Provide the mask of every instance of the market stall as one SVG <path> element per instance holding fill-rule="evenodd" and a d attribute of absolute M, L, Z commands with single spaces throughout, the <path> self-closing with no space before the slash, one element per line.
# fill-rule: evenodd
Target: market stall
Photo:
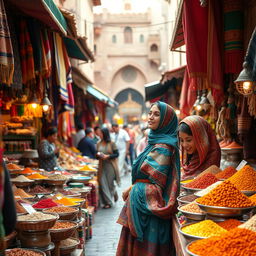
<path fill-rule="evenodd" d="M 172 229 L 173 237 L 177 253 L 177 255 L 197 255 L 201 256 L 208 255 L 222 255 L 223 251 L 228 251 L 229 255 L 236 253 L 235 255 L 240 255 L 239 250 L 247 255 L 253 255 L 252 252 L 255 252 L 255 248 L 251 244 L 256 235 L 255 230 L 256 218 L 256 200 L 255 202 L 256 188 L 255 184 L 256 178 L 256 171 L 250 165 L 241 165 L 236 168 L 230 166 L 222 170 L 213 165 L 193 179 L 181 181 L 182 192 L 178 198 L 178 213 L 172 220 Z M 234 246 L 239 243 L 239 247 Z M 247 237 L 245 240 L 243 236 Z"/>

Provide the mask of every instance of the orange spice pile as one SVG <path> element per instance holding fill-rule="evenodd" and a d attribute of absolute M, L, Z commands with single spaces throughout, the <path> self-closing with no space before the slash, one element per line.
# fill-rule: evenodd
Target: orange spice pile
<path fill-rule="evenodd" d="M 235 168 L 231 166 L 230 166 L 226 168 L 221 172 L 220 172 L 215 175 L 217 177 L 215 178 L 221 179 L 225 179 L 229 178 L 237 172 Z"/>
<path fill-rule="evenodd" d="M 251 200 L 237 189 L 230 181 L 226 180 L 219 185 L 214 189 L 204 196 L 200 198 L 199 198 L 195 200 L 200 204 L 214 206 L 228 207 L 237 208 L 244 208 L 253 206 L 254 204 Z"/>
<path fill-rule="evenodd" d="M 237 227 L 242 224 L 239 220 L 233 219 L 228 219 L 222 222 L 216 223 L 220 226 L 225 229 L 229 231 L 230 230 Z"/>
<path fill-rule="evenodd" d="M 230 180 L 239 190 L 252 191 L 256 191 L 256 172 L 253 168 L 248 165 L 246 165 L 235 174 L 227 180 Z"/>
<path fill-rule="evenodd" d="M 38 173 L 35 173 L 31 175 L 26 178 L 33 179 L 46 179 L 47 177 L 42 175 Z"/>
<path fill-rule="evenodd" d="M 184 187 L 193 188 L 203 189 L 206 188 L 212 184 L 218 181 L 218 179 L 211 173 L 206 173 L 201 176 L 196 178 L 192 181 L 184 185 Z"/>
<path fill-rule="evenodd" d="M 256 194 L 253 195 L 248 198 L 254 203 L 255 206 L 256 204 Z"/>
<path fill-rule="evenodd" d="M 219 236 L 216 236 L 196 241 L 191 244 L 188 249 L 195 254 L 201 256 L 226 256 L 230 255 L 235 256 L 240 256 L 242 255 L 251 256 L 255 255 L 256 249 L 256 233 L 250 230 L 235 228 Z"/>

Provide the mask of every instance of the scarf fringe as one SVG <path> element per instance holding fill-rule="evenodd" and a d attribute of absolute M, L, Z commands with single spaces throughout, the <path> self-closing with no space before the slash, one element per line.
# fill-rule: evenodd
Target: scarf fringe
<path fill-rule="evenodd" d="M 0 82 L 6 84 L 10 86 L 13 82 L 14 66 L 14 64 L 10 64 L 7 66 L 3 64 L 0 64 Z"/>

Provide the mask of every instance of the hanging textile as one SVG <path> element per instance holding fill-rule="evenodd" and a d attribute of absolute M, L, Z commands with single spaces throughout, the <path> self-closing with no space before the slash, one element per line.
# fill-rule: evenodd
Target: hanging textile
<path fill-rule="evenodd" d="M 224 61 L 225 65 L 224 70 L 225 73 L 240 73 L 242 66 L 244 54 L 243 49 L 243 17 L 243 0 L 223 0 L 224 18 Z"/>
<path fill-rule="evenodd" d="M 30 37 L 27 26 L 27 22 L 23 19 L 19 21 L 20 32 L 19 38 L 20 48 L 21 63 L 22 73 L 22 81 L 24 85 L 34 84 L 35 82 L 35 74 L 34 61 L 32 43 L 31 45 Z"/>
<path fill-rule="evenodd" d="M 30 36 L 33 51 L 34 63 L 35 71 L 36 75 L 37 75 L 41 74 L 42 70 L 42 41 L 40 35 L 40 30 L 41 28 L 39 23 L 37 20 L 30 18 L 27 20 L 28 28 L 28 29 Z"/>
<path fill-rule="evenodd" d="M 13 78 L 14 66 L 14 58 L 12 45 L 10 33 L 8 25 L 7 17 L 3 0 L 0 0 L 0 14 L 1 12 L 0 21 L 0 83 L 4 83 L 8 85 L 12 83 Z"/>
<path fill-rule="evenodd" d="M 196 99 L 196 90 L 192 90 L 192 88 L 190 88 L 190 81 L 188 73 L 187 67 L 186 67 L 183 80 L 180 98 L 180 118 L 182 119 L 190 115 L 190 112 Z"/>
<path fill-rule="evenodd" d="M 13 80 L 11 86 L 11 88 L 16 89 L 22 89 L 22 79 L 21 64 L 19 50 L 18 43 L 17 32 L 15 27 L 13 18 L 11 12 L 6 7 L 6 11 L 8 22 L 10 33 L 13 50 L 14 62 L 14 67 Z"/>
<path fill-rule="evenodd" d="M 223 80 L 221 54 L 222 54 L 220 44 L 221 46 L 220 38 L 218 33 L 222 28 L 220 23 L 221 19 L 221 10 L 219 1 L 209 0 L 206 7 L 200 7 L 200 1 L 190 0 L 184 0 L 183 11 L 183 24 L 186 47 L 186 51 L 187 65 L 192 88 L 198 90 L 207 89 L 211 89 L 214 100 L 216 104 L 220 105 L 223 99 Z"/>
<path fill-rule="evenodd" d="M 55 51 L 55 55 L 56 73 L 56 77 L 57 85 L 59 86 L 60 96 L 63 101 L 67 102 L 68 100 L 67 80 L 67 75 L 65 62 L 63 50 L 63 41 L 59 34 L 55 33 L 53 33 L 54 45 Z"/>
<path fill-rule="evenodd" d="M 63 40 L 62 42 L 63 54 L 65 65 L 67 77 L 66 78 L 67 89 L 68 95 L 68 99 L 65 105 L 65 109 L 73 112 L 74 110 L 74 99 L 72 85 L 72 73 L 70 59 L 69 59 L 65 44 L 64 44 Z"/>
<path fill-rule="evenodd" d="M 58 135 L 64 140 L 72 145 L 72 132 L 74 132 L 74 118 L 73 113 L 71 113 L 68 111 L 64 111 L 58 115 Z"/>
<path fill-rule="evenodd" d="M 42 76 L 45 78 L 49 78 L 51 74 L 52 65 L 51 61 L 51 54 L 50 43 L 47 31 L 46 29 L 42 29 L 41 31 L 42 49 Z"/>

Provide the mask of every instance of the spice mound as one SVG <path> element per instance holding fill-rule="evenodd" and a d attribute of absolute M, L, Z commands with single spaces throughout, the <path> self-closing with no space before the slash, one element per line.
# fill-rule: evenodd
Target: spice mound
<path fill-rule="evenodd" d="M 256 194 L 253 195 L 248 198 L 254 203 L 255 206 L 256 204 Z"/>
<path fill-rule="evenodd" d="M 195 236 L 202 237 L 210 237 L 220 235 L 228 231 L 221 227 L 219 225 L 214 222 L 210 220 L 205 220 L 200 222 L 186 226 L 180 229 L 185 233 L 188 234 Z"/>
<path fill-rule="evenodd" d="M 39 185 L 36 185 L 36 186 L 31 189 L 30 188 L 30 193 L 36 194 L 37 193 L 49 193 L 52 191 L 50 190 L 45 188 Z"/>
<path fill-rule="evenodd" d="M 76 239 L 68 238 L 69 239 L 62 240 L 60 243 L 60 248 L 72 247 L 78 245 L 78 241 Z"/>
<path fill-rule="evenodd" d="M 46 214 L 39 212 L 35 212 L 35 213 L 24 215 L 18 216 L 17 221 L 42 221 L 56 219 L 56 216 L 50 214 Z"/>
<path fill-rule="evenodd" d="M 218 181 L 218 180 L 213 174 L 209 173 L 205 173 L 205 174 L 201 176 L 196 178 L 191 182 L 190 182 L 183 186 L 189 188 L 195 188 L 202 189 L 206 188 L 212 184 Z"/>
<path fill-rule="evenodd" d="M 19 213 L 27 213 L 27 212 L 20 203 L 21 202 L 15 201 L 16 212 Z"/>
<path fill-rule="evenodd" d="M 239 228 L 243 228 L 256 232 L 256 215 L 255 215 L 252 217 L 247 221 L 246 222 L 239 226 Z"/>
<path fill-rule="evenodd" d="M 224 181 L 214 189 L 204 196 L 200 198 L 196 199 L 196 202 L 203 205 L 216 206 L 224 207 L 237 208 L 243 208 L 250 207 L 254 205 L 252 201 L 246 196 L 237 189 L 230 181 L 226 180 L 227 181 Z"/>
<path fill-rule="evenodd" d="M 48 176 L 48 179 L 51 180 L 57 180 L 55 181 L 60 180 L 67 180 L 67 177 L 64 175 L 59 174 L 56 174 Z"/>
<path fill-rule="evenodd" d="M 10 170 L 21 170 L 23 169 L 19 166 L 13 163 L 8 163 L 6 166 L 7 169 Z"/>
<path fill-rule="evenodd" d="M 28 168 L 26 168 L 20 173 L 25 174 L 31 174 L 35 172 L 36 171 L 34 171 L 30 168 L 26 167 Z"/>
<path fill-rule="evenodd" d="M 58 200 L 55 200 L 56 203 L 61 204 L 67 206 L 74 206 L 78 204 L 73 200 L 69 198 L 64 197 Z"/>
<path fill-rule="evenodd" d="M 223 170 L 223 171 L 216 174 L 216 178 L 221 179 L 225 179 L 229 178 L 237 172 L 237 171 L 234 167 L 230 166 L 226 168 Z"/>
<path fill-rule="evenodd" d="M 219 236 L 216 236 L 196 241 L 189 245 L 188 250 L 196 255 L 203 256 L 222 256 L 226 255 L 239 256 L 243 255 L 247 256 L 251 256 L 255 255 L 256 249 L 256 233 L 250 230 L 245 229 L 235 228 Z"/>
<path fill-rule="evenodd" d="M 218 186 L 218 185 L 222 183 L 222 181 L 218 181 L 208 187 L 202 190 L 195 193 L 195 194 L 197 197 L 201 197 L 207 194 L 212 190 Z"/>
<path fill-rule="evenodd" d="M 198 198 L 198 197 L 193 194 L 189 195 L 183 196 L 179 199 L 181 199 L 181 201 L 187 202 L 191 202 Z"/>
<path fill-rule="evenodd" d="M 47 179 L 47 177 L 42 175 L 38 173 L 37 173 L 30 175 L 26 178 L 33 179 Z"/>
<path fill-rule="evenodd" d="M 209 167 L 197 176 L 197 178 L 200 177 L 206 173 L 210 173 L 214 175 L 218 174 L 217 173 L 221 172 L 221 169 L 215 165 L 213 165 Z"/>
<path fill-rule="evenodd" d="M 22 189 L 17 188 L 14 192 L 14 196 L 24 198 L 30 198 L 34 197 L 34 196 L 27 193 Z"/>
<path fill-rule="evenodd" d="M 37 208 L 39 209 L 50 208 L 58 205 L 51 199 L 49 198 L 47 199 L 43 199 L 38 202 L 32 206 L 34 207 L 32 208 Z"/>
<path fill-rule="evenodd" d="M 181 210 L 192 213 L 198 213 L 200 214 L 205 213 L 205 212 L 201 210 L 199 206 L 194 202 L 192 202 L 188 204 L 181 207 L 180 208 Z"/>
<path fill-rule="evenodd" d="M 248 165 L 246 165 L 235 174 L 231 177 L 228 180 L 232 182 L 239 190 L 252 191 L 256 191 L 256 172 L 253 168 Z"/>
<path fill-rule="evenodd" d="M 229 219 L 227 220 L 226 220 L 222 222 L 217 223 L 218 225 L 227 230 L 230 230 L 239 226 L 240 224 L 241 226 L 241 222 L 239 220 L 233 219 Z"/>
<path fill-rule="evenodd" d="M 71 213 L 77 211 L 77 209 L 76 208 L 72 208 L 63 206 L 56 206 L 58 207 L 54 207 L 46 210 L 45 212 L 58 213 Z"/>
<path fill-rule="evenodd" d="M 13 249 L 10 249 L 12 250 L 5 252 L 5 255 L 10 256 L 42 256 L 42 253 L 37 252 L 30 250 L 28 250 L 17 248 Z"/>
<path fill-rule="evenodd" d="M 59 229 L 67 229 L 72 228 L 77 225 L 71 222 L 61 222 L 57 221 L 53 227 L 52 226 L 51 230 L 54 229 L 54 230 Z"/>
<path fill-rule="evenodd" d="M 34 182 L 30 179 L 29 179 L 23 175 L 20 175 L 15 178 L 12 178 L 11 181 L 14 182 Z"/>

